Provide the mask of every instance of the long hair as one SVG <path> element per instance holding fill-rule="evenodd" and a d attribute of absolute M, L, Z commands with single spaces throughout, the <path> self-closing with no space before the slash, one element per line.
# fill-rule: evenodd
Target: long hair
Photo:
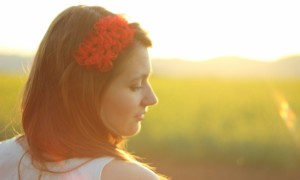
<path fill-rule="evenodd" d="M 73 158 L 94 158 L 104 156 L 111 156 L 125 160 L 129 160 L 133 158 L 130 154 L 125 151 L 121 145 L 124 141 L 122 137 L 112 133 L 104 126 L 99 113 L 101 97 L 105 89 L 114 78 L 120 73 L 122 65 L 126 62 L 127 56 L 134 48 L 136 41 L 149 48 L 152 44 L 145 31 L 136 23 L 128 24 L 135 29 L 134 44 L 126 48 L 118 57 L 114 62 L 114 66 L 111 71 L 104 73 L 92 68 L 88 69 L 78 64 L 74 59 L 74 52 L 85 37 L 91 30 L 98 19 L 105 16 L 114 14 L 99 6 L 73 6 L 65 10 L 54 19 L 40 44 L 34 59 L 33 65 L 27 82 L 25 88 L 22 103 L 22 123 L 26 139 L 30 148 L 29 152 L 34 160 L 39 162 L 56 161 Z"/>

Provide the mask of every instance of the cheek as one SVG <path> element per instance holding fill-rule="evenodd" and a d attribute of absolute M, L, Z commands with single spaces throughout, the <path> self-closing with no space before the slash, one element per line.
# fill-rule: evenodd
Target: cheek
<path fill-rule="evenodd" d="M 132 110 L 131 106 L 132 106 L 130 102 L 123 100 L 120 99 L 117 103 L 112 103 L 111 101 L 110 106 L 110 115 L 114 117 L 112 120 L 115 119 L 117 120 L 125 118 L 128 116 L 130 116 L 130 114 Z"/>
<path fill-rule="evenodd" d="M 135 110 L 138 104 L 137 100 L 133 97 L 129 96 L 131 95 L 127 93 L 115 93 L 115 94 L 106 99 L 105 104 L 102 105 L 107 108 L 105 108 L 107 113 L 109 112 L 109 114 L 116 116 L 124 116 L 124 115 L 132 113 L 133 110 Z"/>
<path fill-rule="evenodd" d="M 122 92 L 118 91 L 118 93 L 110 93 L 105 96 L 103 100 L 101 111 L 102 119 L 107 128 L 114 132 L 118 134 L 123 135 L 124 133 L 127 134 L 127 132 L 135 122 L 134 117 L 138 112 L 139 102 L 138 98 L 131 93 L 126 91 Z"/>

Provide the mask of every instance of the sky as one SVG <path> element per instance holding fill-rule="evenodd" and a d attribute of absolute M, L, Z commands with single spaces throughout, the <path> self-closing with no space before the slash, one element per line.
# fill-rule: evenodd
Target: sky
<path fill-rule="evenodd" d="M 300 55 L 300 25 L 299 21 L 300 15 L 300 4 L 295 0 L 164 0 L 160 1 L 138 0 L 70 0 L 66 1 L 56 0 L 42 0 L 38 1 L 32 0 L 11 0 L 0 2 L 0 53 L 5 53 L 23 55 L 33 55 L 49 25 L 56 15 L 66 8 L 72 5 L 84 4 L 89 5 L 100 5 L 113 12 L 125 14 L 129 20 L 139 22 L 143 28 L 147 30 L 153 42 L 153 48 L 149 49 L 151 57 L 171 58 L 175 58 L 187 60 L 207 60 L 213 58 L 224 56 L 238 56 L 263 61 L 272 61 L 282 57 L 296 54 Z"/>

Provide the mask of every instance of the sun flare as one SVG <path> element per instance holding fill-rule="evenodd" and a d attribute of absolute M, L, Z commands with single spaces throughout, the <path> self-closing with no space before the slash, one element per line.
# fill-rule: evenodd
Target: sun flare
<path fill-rule="evenodd" d="M 297 146 L 300 148 L 300 137 L 298 133 L 298 122 L 297 117 L 294 111 L 290 106 L 288 102 L 284 96 L 281 93 L 277 92 L 273 94 L 275 95 L 274 96 L 277 101 L 278 105 L 278 112 L 285 125 L 290 133 Z"/>

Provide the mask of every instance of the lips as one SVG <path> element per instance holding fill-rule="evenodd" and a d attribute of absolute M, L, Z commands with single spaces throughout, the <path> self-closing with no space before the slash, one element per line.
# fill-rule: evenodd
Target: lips
<path fill-rule="evenodd" d="M 135 116 L 136 118 L 140 120 L 144 119 L 145 115 L 146 112 L 142 112 L 144 113 L 141 113 Z"/>

